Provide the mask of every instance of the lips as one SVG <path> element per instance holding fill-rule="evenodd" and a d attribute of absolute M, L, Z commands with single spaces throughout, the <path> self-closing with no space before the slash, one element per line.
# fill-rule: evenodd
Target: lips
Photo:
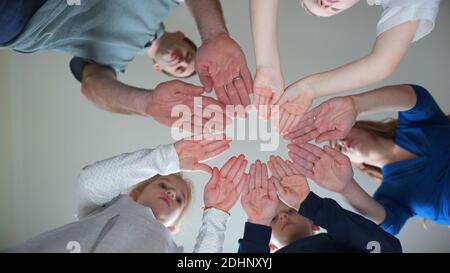
<path fill-rule="evenodd" d="M 164 201 L 167 205 L 169 208 L 171 205 L 171 203 L 169 198 L 164 196 L 159 198 Z"/>
<path fill-rule="evenodd" d="M 287 226 L 293 224 L 289 222 L 287 223 L 286 223 L 282 226 L 282 230 L 284 230 Z"/>

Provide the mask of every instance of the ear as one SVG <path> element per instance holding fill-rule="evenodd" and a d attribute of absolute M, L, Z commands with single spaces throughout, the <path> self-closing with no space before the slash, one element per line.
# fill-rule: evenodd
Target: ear
<path fill-rule="evenodd" d="M 181 39 L 185 38 L 185 34 L 184 33 L 180 31 L 176 31 L 175 33 L 176 37 L 181 38 Z"/>
<path fill-rule="evenodd" d="M 277 248 L 276 245 L 271 242 L 270 242 L 268 246 L 269 246 L 270 250 L 271 254 L 272 253 L 278 250 L 278 246 Z"/>
<path fill-rule="evenodd" d="M 140 192 L 136 191 L 138 190 L 133 190 L 129 195 L 133 200 L 134 201 L 136 202 L 140 195 Z"/>
<path fill-rule="evenodd" d="M 161 72 L 161 67 L 159 63 L 154 63 L 153 66 L 154 70 L 159 72 L 160 70 Z"/>

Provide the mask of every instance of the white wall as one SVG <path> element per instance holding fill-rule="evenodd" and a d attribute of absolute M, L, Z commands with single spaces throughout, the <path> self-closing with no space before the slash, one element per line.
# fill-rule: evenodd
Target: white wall
<path fill-rule="evenodd" d="M 81 96 L 79 83 L 74 80 L 68 68 L 69 56 L 53 53 L 26 55 L 1 53 L 0 57 L 1 157 L 0 248 L 23 241 L 30 237 L 73 220 L 75 201 L 76 178 L 81 168 L 85 165 L 113 155 L 169 142 L 170 131 L 152 120 L 141 117 L 112 114 L 93 107 Z M 375 26 L 381 11 L 378 7 L 369 7 L 363 1 L 350 11 L 333 18 L 321 19 L 306 15 L 296 1 L 280 1 L 280 46 L 285 79 L 287 84 L 306 75 L 340 65 L 368 53 L 374 38 Z M 450 34 L 448 30 L 450 23 L 450 1 L 443 1 L 435 29 L 429 36 L 413 45 L 395 74 L 387 80 L 370 87 L 399 83 L 418 83 L 429 89 L 444 111 L 450 114 L 450 96 L 448 88 L 450 84 Z M 450 252 L 450 230 L 445 226 L 430 223 L 428 232 L 422 228 L 421 218 L 409 221 L 399 236 L 406 252 Z M 229 31 L 245 51 L 250 68 L 254 72 L 254 59 L 250 33 L 247 1 L 230 0 L 222 1 Z M 188 251 L 192 250 L 201 219 L 202 189 L 208 178 L 205 174 L 191 174 L 186 175 L 195 183 L 194 201 L 182 230 L 175 237 Z M 128 84 L 149 88 L 169 78 L 152 72 L 149 58 L 139 57 L 131 63 L 123 80 Z M 209 163 L 219 167 L 232 155 L 243 152 L 251 162 L 257 159 L 266 160 L 271 153 L 260 153 L 257 141 L 235 141 L 230 151 Z M 200 41 L 194 23 L 185 6 L 179 6 L 166 21 L 167 30 L 181 29 L 196 41 Z M 235 252 L 238 246 L 237 241 L 242 235 L 245 218 L 238 203 L 231 212 L 232 218 L 229 223 L 224 248 L 226 252 Z M 371 194 L 377 185 L 361 173 L 357 173 L 357 179 Z M 310 184 L 318 195 L 336 198 L 343 206 L 348 208 L 341 198 Z M 283 147 L 277 153 L 286 158 L 287 150 Z M 191 83 L 198 83 L 198 79 L 191 79 Z M 381 118 L 387 115 L 379 115 L 372 118 Z"/>

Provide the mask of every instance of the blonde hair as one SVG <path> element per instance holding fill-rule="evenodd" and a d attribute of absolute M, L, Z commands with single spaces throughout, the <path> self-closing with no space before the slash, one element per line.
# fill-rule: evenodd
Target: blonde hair
<path fill-rule="evenodd" d="M 165 176 L 175 176 L 179 178 L 186 184 L 187 189 L 187 193 L 185 201 L 185 204 L 177 219 L 175 220 L 174 225 L 175 231 L 178 231 L 180 227 L 182 220 L 188 209 L 191 203 L 192 199 L 192 183 L 188 180 L 184 178 L 182 173 L 176 173 Z M 158 174 L 145 181 L 141 182 L 131 189 L 130 194 L 134 192 L 136 192 L 140 194 L 144 191 L 146 187 L 152 183 L 157 181 L 164 176 Z"/>

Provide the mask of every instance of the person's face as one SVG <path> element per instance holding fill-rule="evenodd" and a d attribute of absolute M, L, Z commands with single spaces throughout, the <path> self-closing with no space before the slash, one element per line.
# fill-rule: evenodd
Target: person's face
<path fill-rule="evenodd" d="M 297 240 L 304 238 L 313 234 L 312 229 L 312 222 L 308 219 L 298 214 L 296 210 L 289 207 L 280 201 L 277 210 L 276 214 L 271 223 L 272 231 L 272 242 L 279 248 L 283 247 Z"/>
<path fill-rule="evenodd" d="M 156 53 L 154 59 L 155 63 L 154 66 L 155 70 L 160 71 L 164 71 L 171 75 L 175 77 L 186 77 L 192 75 L 195 69 L 195 61 L 196 51 L 193 46 L 184 40 L 184 34 L 180 32 L 174 33 L 166 33 L 167 36 L 161 44 Z"/>
<path fill-rule="evenodd" d="M 360 0 L 301 0 L 301 4 L 305 11 L 310 14 L 315 16 L 324 17 L 328 17 L 339 13 L 351 7 Z"/>
<path fill-rule="evenodd" d="M 365 130 L 357 128 L 352 128 L 349 133 L 344 139 L 336 141 L 336 146 L 344 155 L 348 156 L 352 163 L 356 164 L 360 164 L 368 162 L 370 158 L 374 157 L 379 149 L 378 145 L 376 141 L 376 136 L 374 136 Z"/>
<path fill-rule="evenodd" d="M 146 186 L 142 193 L 137 197 L 136 202 L 151 209 L 157 220 L 167 227 L 172 226 L 183 210 L 186 205 L 188 194 L 188 186 L 182 179 L 174 175 L 167 176 L 163 176 Z"/>

